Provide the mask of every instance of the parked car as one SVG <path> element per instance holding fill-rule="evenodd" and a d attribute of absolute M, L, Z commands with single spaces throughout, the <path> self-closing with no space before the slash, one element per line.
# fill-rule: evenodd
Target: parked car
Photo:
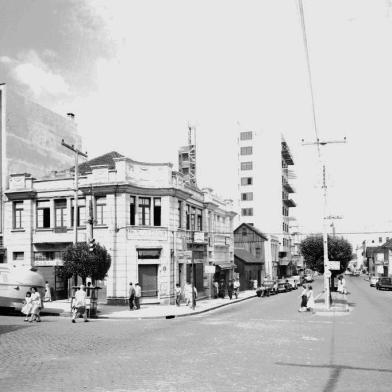
<path fill-rule="evenodd" d="M 256 292 L 257 296 L 261 297 L 264 296 L 268 296 L 273 295 L 278 293 L 278 288 L 277 281 L 273 280 L 264 280 L 261 285 L 261 286 L 257 288 Z"/>
<path fill-rule="evenodd" d="M 388 277 L 380 277 L 378 281 L 376 283 L 376 289 L 379 290 L 392 290 L 392 278 Z"/>
<path fill-rule="evenodd" d="M 286 292 L 291 291 L 291 286 L 287 279 L 279 279 L 277 283 L 277 288 L 278 292 Z"/>
<path fill-rule="evenodd" d="M 361 272 L 359 270 L 355 270 L 353 273 L 353 276 L 360 276 Z"/>
<path fill-rule="evenodd" d="M 304 277 L 304 281 L 305 283 L 309 283 L 313 282 L 313 276 L 310 274 L 306 274 Z"/>
<path fill-rule="evenodd" d="M 369 280 L 370 284 L 371 287 L 375 287 L 379 279 L 379 277 L 374 276 L 376 275 L 371 275 Z"/>
<path fill-rule="evenodd" d="M 297 289 L 300 284 L 300 277 L 297 275 L 293 275 L 295 276 L 288 277 L 287 280 L 290 285 L 291 285 L 291 289 Z"/>

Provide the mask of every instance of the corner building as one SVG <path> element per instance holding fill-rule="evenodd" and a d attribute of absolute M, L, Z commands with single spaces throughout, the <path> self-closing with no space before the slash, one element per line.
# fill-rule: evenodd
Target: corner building
<path fill-rule="evenodd" d="M 182 174 L 174 171 L 171 163 L 156 163 L 136 162 L 114 151 L 79 165 L 78 232 L 78 242 L 87 241 L 88 204 L 92 200 L 95 222 L 93 228 L 93 235 L 96 241 L 107 248 L 113 260 L 106 280 L 99 283 L 105 288 L 102 292 L 108 303 L 125 303 L 128 297 L 129 282 L 139 282 L 142 289 L 142 302 L 168 303 L 173 302 L 176 282 L 183 286 L 191 277 L 191 250 L 193 250 L 195 282 L 200 295 L 208 295 L 213 277 L 205 272 L 206 265 L 215 266 L 215 274 L 234 270 L 233 219 L 235 215 L 231 201 L 219 199 L 209 188 L 199 189 L 186 183 Z M 25 173 L 12 175 L 10 179 L 5 210 L 6 220 L 5 234 L 7 241 L 8 260 L 16 264 L 30 264 L 45 271 L 45 277 L 51 277 L 58 297 L 66 296 L 67 282 L 56 282 L 56 271 L 63 265 L 62 254 L 67 246 L 74 241 L 73 220 L 74 180 L 72 170 L 37 179 Z"/>

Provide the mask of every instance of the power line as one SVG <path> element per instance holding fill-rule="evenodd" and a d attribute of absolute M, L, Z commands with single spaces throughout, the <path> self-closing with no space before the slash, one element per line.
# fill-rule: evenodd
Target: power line
<path fill-rule="evenodd" d="M 309 85 L 311 96 L 312 109 L 314 128 L 315 133 L 316 137 L 316 140 L 319 140 L 318 129 L 316 114 L 314 94 L 310 61 L 309 51 L 307 37 L 305 21 L 303 5 L 302 0 L 298 0 L 298 4 L 301 22 L 301 24 L 304 46 L 306 59 L 308 74 Z M 320 148 L 317 144 L 318 154 L 320 158 Z"/>

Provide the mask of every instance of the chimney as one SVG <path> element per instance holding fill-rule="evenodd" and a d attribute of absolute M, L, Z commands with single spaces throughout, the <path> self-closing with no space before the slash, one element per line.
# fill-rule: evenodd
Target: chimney
<path fill-rule="evenodd" d="M 75 120 L 75 114 L 70 112 L 68 114 L 67 112 L 67 117 L 71 120 Z"/>

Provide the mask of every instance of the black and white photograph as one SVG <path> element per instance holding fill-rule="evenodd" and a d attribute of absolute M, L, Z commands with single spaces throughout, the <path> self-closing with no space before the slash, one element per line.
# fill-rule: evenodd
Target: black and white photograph
<path fill-rule="evenodd" d="M 392 216 L 390 179 L 392 151 L 392 0 L 0 0 L 0 390 L 6 392 L 69 392 L 390 392 L 392 383 Z"/>

